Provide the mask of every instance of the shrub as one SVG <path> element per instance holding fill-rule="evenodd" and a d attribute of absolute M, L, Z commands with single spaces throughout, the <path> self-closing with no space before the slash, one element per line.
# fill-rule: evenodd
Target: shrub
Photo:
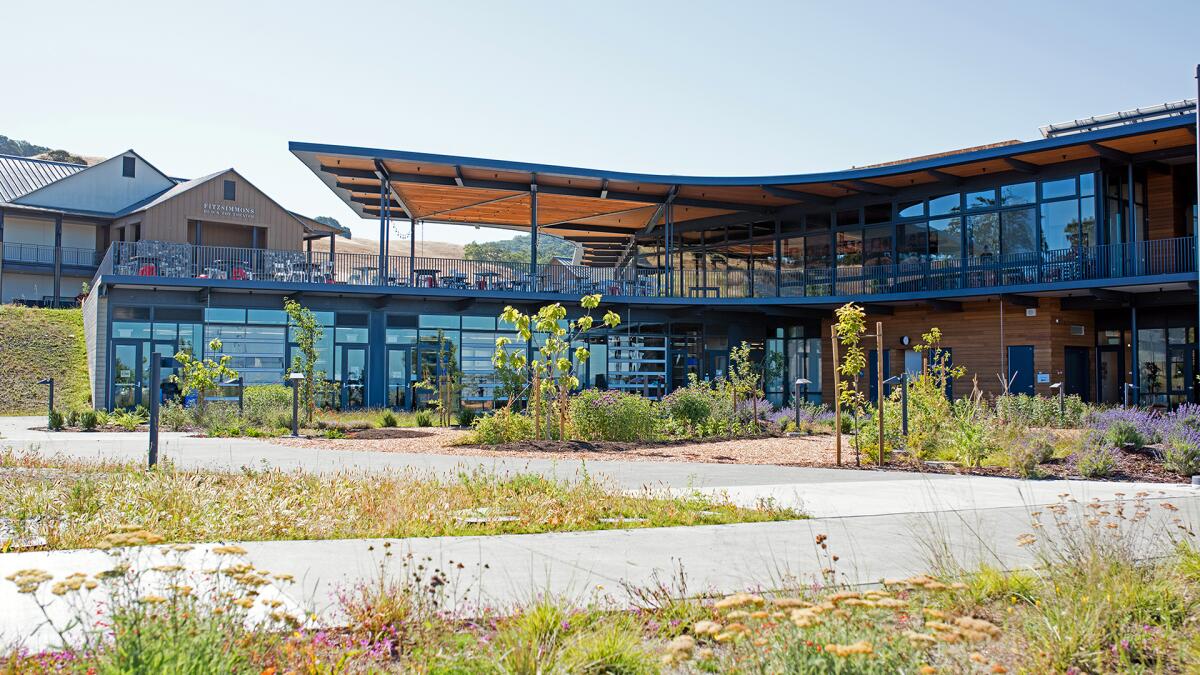
<path fill-rule="evenodd" d="M 1184 476 L 1189 476 L 1200 474 L 1200 431 L 1194 428 L 1181 426 L 1172 431 L 1166 440 L 1162 453 L 1162 462 L 1165 469 L 1174 473 Z"/>
<path fill-rule="evenodd" d="M 1081 426 L 1089 411 L 1089 406 L 1082 401 L 1079 396 L 1073 395 L 1064 398 L 1061 412 L 1058 398 L 1038 395 L 1031 396 L 1026 394 L 1010 395 L 999 396 L 996 400 L 996 413 L 1002 420 L 1030 427 L 1076 427 Z"/>
<path fill-rule="evenodd" d="M 135 410 L 130 411 L 124 410 L 114 412 L 110 417 L 110 422 L 127 431 L 134 431 L 142 424 L 146 423 L 148 419 L 148 415 L 144 414 L 139 410 Z"/>
<path fill-rule="evenodd" d="M 418 427 L 428 427 L 432 426 L 432 413 L 427 410 L 422 410 L 415 413 L 415 422 Z"/>
<path fill-rule="evenodd" d="M 1075 455 L 1074 462 L 1076 470 L 1084 478 L 1102 478 L 1107 477 L 1115 473 L 1117 466 L 1117 450 L 1108 443 L 1107 438 L 1087 438 L 1084 443 L 1083 448 Z"/>
<path fill-rule="evenodd" d="M 953 417 L 950 438 L 960 462 L 970 467 L 979 467 L 985 459 L 993 453 L 995 448 L 991 425 L 978 401 L 970 398 L 956 400 L 952 405 Z"/>
<path fill-rule="evenodd" d="M 397 418 L 393 412 L 389 411 L 385 411 L 381 417 L 379 426 L 382 428 L 387 428 L 396 427 L 398 423 Z"/>
<path fill-rule="evenodd" d="M 290 387 L 283 385 L 273 384 L 271 385 L 254 385 L 246 387 L 243 400 L 244 406 L 243 417 L 252 424 L 259 425 L 266 425 L 271 423 L 281 414 L 286 414 L 290 417 L 292 401 L 292 392 Z"/>
<path fill-rule="evenodd" d="M 570 399 L 571 417 L 576 435 L 583 440 L 634 442 L 649 440 L 654 437 L 654 412 L 650 401 L 640 396 L 616 391 L 600 391 L 588 389 Z"/>
<path fill-rule="evenodd" d="M 528 440 L 533 438 L 533 421 L 528 416 L 502 409 L 491 415 L 478 416 L 473 421 L 473 435 L 474 441 L 481 444 L 492 445 Z"/>
<path fill-rule="evenodd" d="M 1089 415 L 1088 427 L 1103 434 L 1115 427 L 1120 427 L 1114 435 L 1139 445 L 1158 442 L 1164 438 L 1164 428 L 1171 426 L 1170 418 L 1159 415 L 1156 411 L 1135 409 L 1113 408 Z M 1136 431 L 1136 437 L 1132 431 Z"/>
<path fill-rule="evenodd" d="M 79 411 L 74 409 L 68 411 L 65 417 L 65 425 L 68 427 L 77 427 L 78 423 Z"/>
<path fill-rule="evenodd" d="M 473 422 L 477 415 L 475 410 L 468 408 L 461 408 L 456 414 L 458 425 L 462 427 L 468 427 L 472 426 Z"/>
<path fill-rule="evenodd" d="M 99 417 L 96 410 L 83 410 L 79 416 L 79 425 L 82 430 L 87 431 L 93 431 L 97 426 L 99 419 Z"/>
<path fill-rule="evenodd" d="M 47 426 L 52 431 L 60 431 L 64 426 L 64 419 L 62 413 L 56 410 L 52 409 L 48 412 Z"/>
<path fill-rule="evenodd" d="M 1104 438 L 1107 442 L 1117 447 L 1123 447 L 1131 445 L 1135 448 L 1142 448 L 1146 443 L 1146 439 L 1133 422 L 1124 420 L 1119 420 L 1111 424 L 1105 433 Z"/>
<path fill-rule="evenodd" d="M 1024 433 L 1009 446 L 1009 466 L 1023 478 L 1035 478 L 1040 476 L 1039 465 L 1049 461 L 1053 455 L 1053 444 L 1051 439 L 1047 434 L 1036 433 Z"/>
<path fill-rule="evenodd" d="M 339 428 L 335 427 L 331 427 L 324 430 L 323 435 L 325 439 L 343 439 L 347 438 L 346 432 Z"/>
<path fill-rule="evenodd" d="M 691 429 L 699 427 L 712 415 L 714 407 L 712 399 L 714 392 L 706 383 L 693 382 L 688 385 L 676 390 L 664 398 L 661 403 L 662 410 L 667 416 Z"/>
<path fill-rule="evenodd" d="M 168 430 L 177 432 L 185 430 L 191 426 L 193 421 L 190 411 L 186 410 L 178 401 L 170 400 L 164 403 L 160 411 L 160 424 Z"/>

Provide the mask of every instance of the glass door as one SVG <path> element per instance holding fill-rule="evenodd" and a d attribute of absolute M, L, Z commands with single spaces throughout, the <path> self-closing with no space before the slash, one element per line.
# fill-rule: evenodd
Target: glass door
<path fill-rule="evenodd" d="M 113 360 L 111 372 L 113 373 L 112 404 L 113 409 L 127 409 L 136 407 L 144 401 L 144 362 L 142 341 L 115 340 L 113 344 Z"/>
<path fill-rule="evenodd" d="M 352 409 L 365 407 L 366 364 L 367 360 L 366 348 L 362 346 L 342 346 L 341 373 L 341 403 L 343 409 Z"/>
<path fill-rule="evenodd" d="M 408 347 L 399 348 L 391 346 L 388 350 L 387 369 L 387 405 L 394 409 L 409 409 L 412 405 L 409 397 L 410 385 L 410 379 L 409 375 L 411 351 Z"/>
<path fill-rule="evenodd" d="M 1196 350 L 1193 345 L 1169 345 L 1167 354 L 1168 362 L 1167 366 L 1168 376 L 1167 386 L 1168 404 L 1173 407 L 1185 402 L 1194 401 L 1193 393 L 1194 389 L 1193 385 L 1195 368 Z"/>
<path fill-rule="evenodd" d="M 1097 384 L 1098 402 L 1102 404 L 1119 404 L 1123 402 L 1124 374 L 1124 352 L 1122 346 L 1097 346 Z"/>

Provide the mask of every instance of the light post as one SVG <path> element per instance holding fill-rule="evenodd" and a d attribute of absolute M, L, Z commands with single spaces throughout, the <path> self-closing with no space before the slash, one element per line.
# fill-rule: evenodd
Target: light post
<path fill-rule="evenodd" d="M 800 425 L 801 407 L 801 401 L 806 400 L 807 386 L 812 382 L 805 378 L 799 378 L 795 380 L 795 392 L 793 406 L 795 410 L 795 422 L 798 430 Z"/>
<path fill-rule="evenodd" d="M 288 375 L 288 380 L 293 390 L 292 425 L 291 435 L 293 438 L 298 437 L 298 390 L 301 382 L 304 378 L 303 373 L 293 372 Z"/>
<path fill-rule="evenodd" d="M 178 365 L 173 357 L 163 357 L 155 353 L 150 364 L 150 380 L 148 389 L 150 394 L 149 417 L 148 462 L 149 468 L 153 468 L 157 465 L 159 444 L 159 416 L 162 394 L 161 380 L 163 367 L 172 368 Z"/>
<path fill-rule="evenodd" d="M 1057 391 L 1057 395 L 1059 404 L 1059 408 L 1060 426 L 1064 424 L 1065 416 L 1065 387 L 1063 386 L 1064 382 L 1057 382 L 1050 385 L 1050 388 Z"/>
<path fill-rule="evenodd" d="M 42 385 L 48 385 L 47 414 L 47 424 L 49 425 L 51 416 L 54 410 L 54 390 L 55 382 L 53 377 L 38 380 L 37 384 Z"/>

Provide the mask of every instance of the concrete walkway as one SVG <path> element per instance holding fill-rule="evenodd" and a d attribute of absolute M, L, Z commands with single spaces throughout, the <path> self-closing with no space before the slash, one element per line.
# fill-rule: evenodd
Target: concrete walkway
<path fill-rule="evenodd" d="M 828 534 L 843 579 L 856 584 L 929 571 L 934 547 L 969 565 L 983 560 L 1006 567 L 1030 563 L 1032 552 L 1016 545 L 1017 536 L 1030 531 L 1028 511 L 1068 495 L 1081 501 L 1147 492 L 1153 501 L 1169 500 L 1182 510 L 1176 515 L 1156 508 L 1153 516 L 1165 525 L 1167 516 L 1180 515 L 1200 527 L 1200 493 L 1190 487 L 1073 481 L 1021 481 L 998 478 L 766 466 L 607 461 L 586 463 L 588 472 L 606 476 L 627 488 L 651 485 L 724 494 L 748 506 L 764 499 L 805 509 L 815 519 L 777 523 L 482 537 L 453 537 L 401 540 L 393 549 L 444 564 L 451 560 L 465 564 L 460 587 L 471 602 L 503 607 L 546 591 L 577 598 L 611 595 L 616 602 L 624 600 L 623 583 L 644 587 L 682 567 L 691 591 L 731 591 L 810 580 L 829 564 L 812 544 L 816 533 Z M 248 465 L 317 471 L 407 469 L 451 471 L 474 466 L 568 477 L 582 470 L 579 462 L 333 451 L 285 447 L 250 439 L 198 439 L 165 433 L 161 451 L 179 466 L 232 470 Z M 380 541 L 342 540 L 243 543 L 249 561 L 270 571 L 291 574 L 299 583 L 271 590 L 295 609 L 315 610 L 330 622 L 333 590 L 376 577 L 382 549 Z M 0 445 L 38 447 L 38 452 L 87 459 L 143 459 L 145 434 L 50 434 L 27 430 L 41 418 L 0 418 Z M 0 580 L 0 646 L 20 639 L 33 648 L 55 643 L 30 597 L 16 594 L 12 584 Z M 42 568 L 60 577 L 73 572 L 96 573 L 113 565 L 106 552 L 83 551 L 0 554 L 0 579 L 19 569 Z M 205 557 L 211 564 L 210 545 L 187 554 L 197 568 Z M 65 619 L 61 602 L 50 609 L 60 622 Z M 150 566 L 158 553 L 148 552 L 144 564 Z"/>

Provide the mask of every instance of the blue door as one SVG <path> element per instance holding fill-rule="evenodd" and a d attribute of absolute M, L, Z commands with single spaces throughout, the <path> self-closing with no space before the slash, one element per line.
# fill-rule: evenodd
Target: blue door
<path fill-rule="evenodd" d="M 870 350 L 868 357 L 868 374 L 869 394 L 870 400 L 874 405 L 878 400 L 878 379 L 877 372 L 878 357 L 877 350 Z M 890 376 L 890 364 L 889 351 L 884 349 L 883 356 L 883 369 L 884 379 Z M 890 385 L 885 385 L 885 396 L 890 390 Z"/>
<path fill-rule="evenodd" d="M 1008 346 L 1008 377 L 1010 382 L 1009 393 L 1034 395 L 1034 346 L 1023 345 L 1025 346 Z"/>

